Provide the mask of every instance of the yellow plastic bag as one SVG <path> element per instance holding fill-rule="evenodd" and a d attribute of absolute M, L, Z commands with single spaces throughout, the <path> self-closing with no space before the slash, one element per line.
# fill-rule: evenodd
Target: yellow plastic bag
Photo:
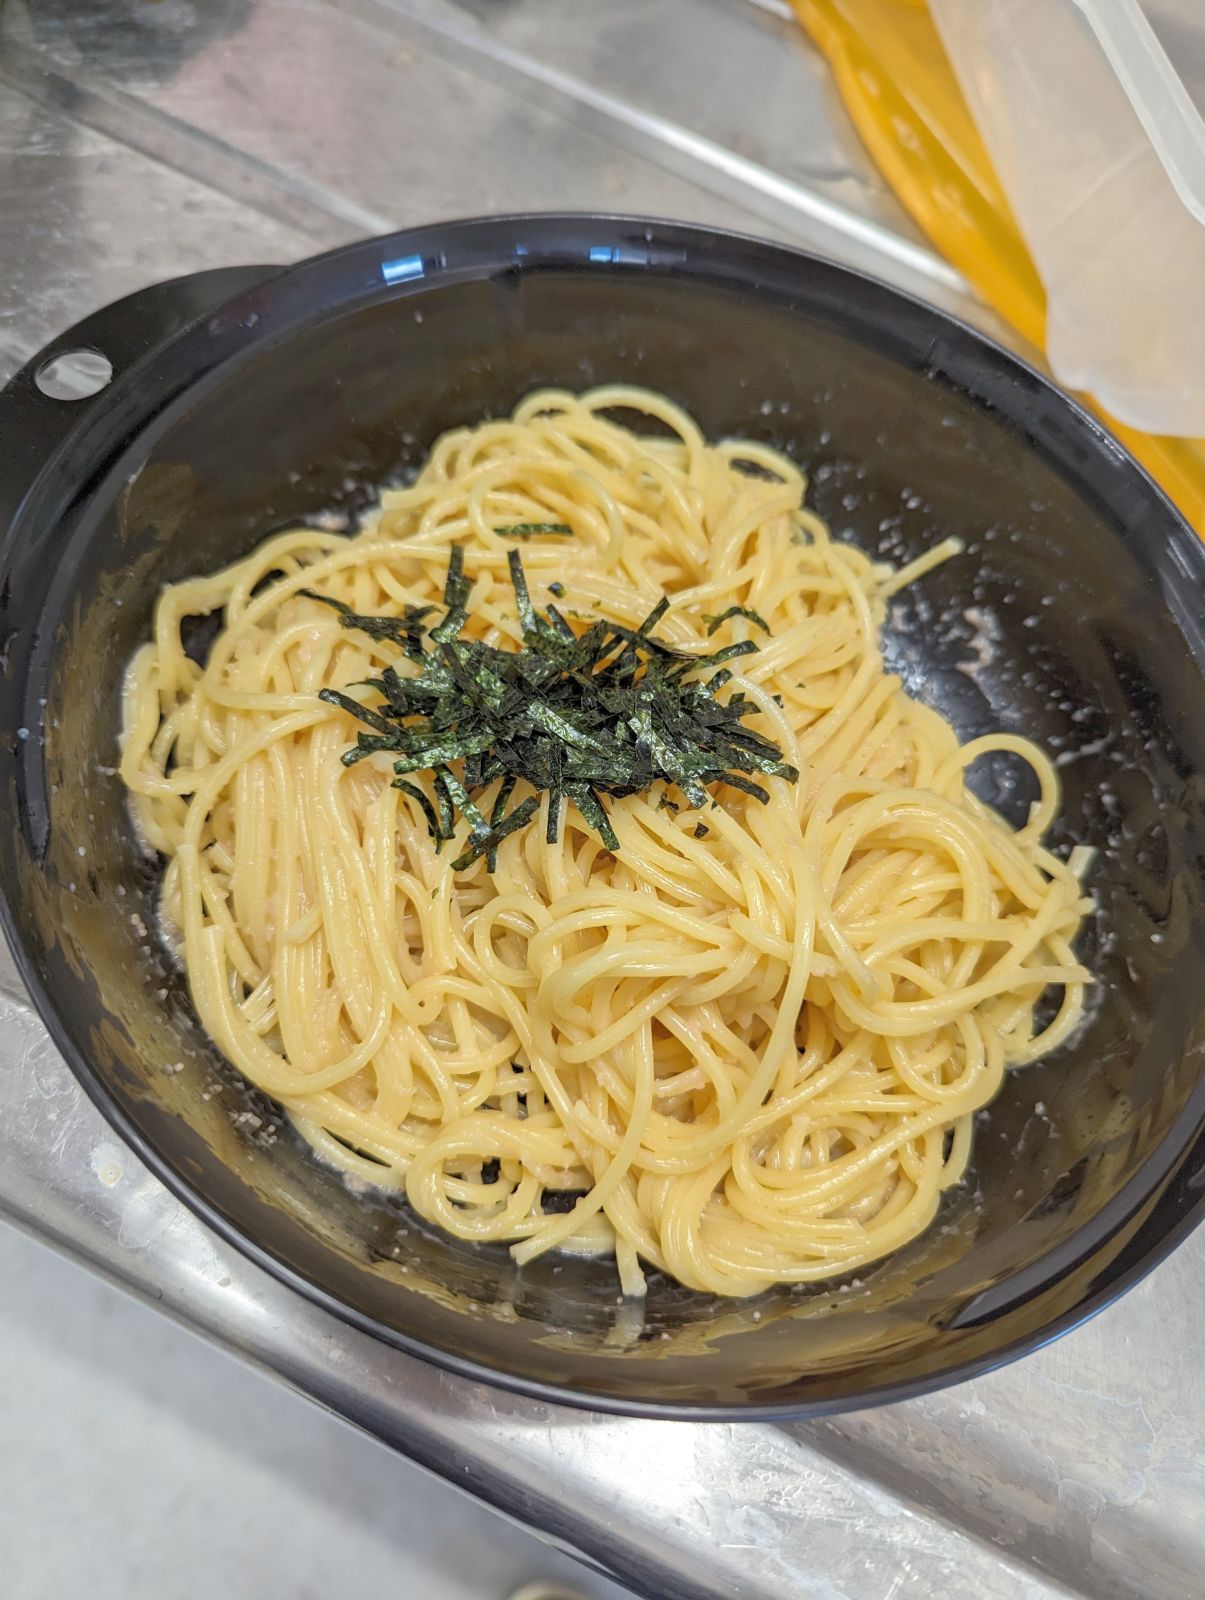
<path fill-rule="evenodd" d="M 923 0 L 791 0 L 797 14 L 830 65 L 849 114 L 874 160 L 918 225 L 984 299 L 1028 341 L 1044 349 L 1045 301 L 1041 283 Z M 1159 482 L 1203 539 L 1205 535 L 1205 440 L 1146 434 L 1122 424 L 1086 395 L 1081 397 Z"/>

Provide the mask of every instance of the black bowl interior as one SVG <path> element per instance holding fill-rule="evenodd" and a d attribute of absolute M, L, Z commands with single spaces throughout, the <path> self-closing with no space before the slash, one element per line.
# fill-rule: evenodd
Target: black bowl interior
<path fill-rule="evenodd" d="M 1063 1325 L 1169 1240 L 1172 1222 L 1150 1222 L 1184 1160 L 1200 1162 L 1205 944 L 1201 865 L 1205 836 L 1205 694 L 1200 550 L 1168 505 L 1104 434 L 1034 374 L 941 315 L 823 262 L 693 229 L 561 221 L 487 224 L 361 246 L 267 282 L 153 354 L 86 412 L 16 516 L 6 554 L 2 780 L 20 824 L 0 842 L 2 885 L 27 978 L 83 1081 L 177 1190 L 256 1257 L 388 1340 L 522 1387 L 634 1410 L 825 1408 L 899 1394 L 990 1363 Z M 619 1303 L 609 1267 L 554 1257 L 517 1272 L 504 1249 L 470 1247 L 434 1233 L 394 1201 L 349 1191 L 226 1066 L 196 1023 L 185 984 L 156 937 L 157 873 L 139 852 L 114 766 L 122 668 L 145 634 L 159 585 L 231 560 L 284 524 L 361 507 L 418 461 L 441 430 L 505 411 L 537 384 L 579 388 L 615 379 L 650 384 L 687 405 L 710 436 L 739 433 L 785 448 L 811 475 L 810 501 L 840 535 L 898 561 L 953 533 L 968 547 L 899 601 L 889 621 L 887 654 L 914 692 L 944 710 L 966 737 L 998 726 L 1027 733 L 1056 754 L 1066 794 L 1057 843 L 1099 847 L 1090 882 L 1101 907 L 1082 944 L 1100 980 L 1081 1034 L 1049 1061 L 1013 1076 L 978 1126 L 972 1171 L 925 1238 L 852 1281 L 727 1304 L 654 1280 L 646 1306 Z M 1024 774 L 1000 760 L 975 774 L 982 791 L 1018 821 L 1029 803 Z M 382 261 L 420 260 L 425 275 L 382 284 Z M 54 405 L 13 387 L 24 410 Z"/>

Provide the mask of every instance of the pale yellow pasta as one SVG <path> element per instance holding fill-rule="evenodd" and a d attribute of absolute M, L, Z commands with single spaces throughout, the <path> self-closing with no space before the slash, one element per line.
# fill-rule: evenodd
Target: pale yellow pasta
<path fill-rule="evenodd" d="M 361 1179 L 403 1190 L 421 1216 L 466 1240 L 508 1242 L 520 1263 L 555 1248 L 614 1255 L 624 1292 L 639 1294 L 651 1266 L 700 1291 L 736 1296 L 855 1271 L 918 1236 L 967 1164 L 972 1114 L 995 1096 L 1007 1067 L 1036 1060 L 1075 1028 L 1089 976 L 1071 950 L 1089 903 L 1079 882 L 1087 852 L 1060 861 L 1040 841 L 1059 804 L 1054 766 L 1031 742 L 1001 733 L 960 748 L 952 728 L 885 673 L 878 640 L 887 596 L 957 550 L 952 540 L 896 571 L 833 539 L 805 501 L 801 470 L 762 444 L 705 441 L 692 420 L 663 396 L 618 388 L 532 394 L 510 418 L 444 435 L 411 487 L 390 491 L 354 538 L 306 528 L 277 535 L 226 571 L 171 586 L 128 676 L 122 773 L 149 843 L 167 857 L 164 896 L 203 1025 L 244 1076 L 281 1102 L 318 1153 Z M 569 803 L 555 844 L 545 841 L 546 795 L 537 822 L 461 872 L 451 869 L 460 845 L 435 850 L 419 803 L 394 787 L 388 755 L 342 766 L 358 724 L 316 691 L 354 685 L 398 656 L 396 647 L 342 627 L 335 611 L 297 592 L 307 587 L 374 615 L 440 602 L 452 544 L 462 544 L 471 585 L 469 635 L 517 649 L 520 637 L 501 526 L 565 522 L 572 536 L 527 539 L 521 550 L 535 604 L 563 583 L 562 610 L 637 625 L 664 592 L 672 603 L 657 632 L 687 650 L 755 638 L 730 687 L 757 703 L 750 723 L 779 745 L 801 779 L 768 779 L 769 804 L 722 786 L 702 813 L 663 789 L 606 802 L 620 848 L 612 854 Z M 967 791 L 965 766 L 988 750 L 1011 751 L 1033 766 L 1042 795 L 1027 826 L 1015 832 Z M 184 654 L 182 620 L 221 610 L 223 624 L 203 669 Z M 709 639 L 705 620 L 736 604 L 758 612 L 770 634 L 737 615 Z M 1034 1006 L 1051 984 L 1063 991 L 1054 1020 L 1035 1036 Z M 609 411 L 646 416 L 648 432 L 618 426 Z M 574 1205 L 545 1205 L 555 1192 L 577 1191 Z"/>

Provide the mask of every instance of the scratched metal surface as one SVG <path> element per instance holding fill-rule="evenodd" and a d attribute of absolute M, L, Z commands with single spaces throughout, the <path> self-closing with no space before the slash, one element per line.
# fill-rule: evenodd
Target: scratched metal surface
<path fill-rule="evenodd" d="M 89 310 L 149 281 L 208 265 L 295 258 L 366 232 L 462 213 L 558 206 L 652 211 L 771 234 L 827 252 L 990 326 L 900 215 L 843 124 L 820 65 L 772 0 L 329 0 L 8 0 L 0 14 L 0 373 Z M 1205 1582 L 1205 1236 L 1199 1234 L 1119 1304 L 1061 1342 L 1004 1371 L 925 1400 L 805 1426 L 701 1426 L 592 1417 L 503 1395 L 401 1357 L 301 1302 L 208 1233 L 115 1138 L 56 1055 L 6 957 L 0 960 L 0 1212 L 199 1331 L 656 1600 L 1053 1600 L 1200 1600 Z"/>

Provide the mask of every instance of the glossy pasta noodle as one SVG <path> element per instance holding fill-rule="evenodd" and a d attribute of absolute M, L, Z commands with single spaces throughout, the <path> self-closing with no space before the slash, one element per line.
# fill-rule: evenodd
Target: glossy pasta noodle
<path fill-rule="evenodd" d="M 968 1161 L 973 1113 L 994 1098 L 1006 1068 L 1035 1061 L 1075 1028 L 1089 977 L 1071 947 L 1090 902 L 1080 886 L 1087 850 L 1060 861 L 1041 842 L 1060 801 L 1053 765 L 1031 742 L 1002 732 L 960 746 L 951 727 L 885 671 L 877 638 L 890 594 L 958 550 L 950 540 L 898 572 L 835 540 L 804 503 L 806 482 L 796 464 L 754 442 L 706 443 L 692 419 L 663 397 L 632 388 L 534 393 L 508 418 L 445 434 L 410 487 L 387 491 L 354 538 L 306 527 L 276 535 L 229 569 L 168 587 L 127 679 L 122 772 L 149 844 L 167 859 L 163 907 L 177 930 L 197 1011 L 217 1045 L 246 1077 L 280 1102 L 317 1153 L 363 1180 L 403 1190 L 421 1216 L 465 1240 L 508 1242 L 520 1264 L 552 1248 L 613 1255 L 624 1292 L 640 1294 L 651 1266 L 696 1289 L 733 1297 L 857 1270 L 919 1235 Z M 801 775 L 765 779 L 769 803 L 719 784 L 701 813 L 661 786 L 607 803 L 617 851 L 567 802 L 555 844 L 545 839 L 546 793 L 536 823 L 458 872 L 456 844 L 437 852 L 419 799 L 392 786 L 387 756 L 341 765 L 358 725 L 317 691 L 354 686 L 398 657 L 397 646 L 348 629 L 304 588 L 377 616 L 441 601 L 452 545 L 461 544 L 472 589 L 466 636 L 517 649 L 522 641 L 507 567 L 512 525 L 555 522 L 572 533 L 522 541 L 533 601 L 564 585 L 563 610 L 637 627 L 663 593 L 670 601 L 659 635 L 689 651 L 755 636 L 760 649 L 734 663 L 731 687 L 756 703 L 755 723 Z M 967 790 L 965 768 L 987 751 L 1008 751 L 1031 765 L 1041 792 L 1025 826 L 1014 831 Z M 183 620 L 220 611 L 222 625 L 203 668 L 184 653 Z M 1035 1033 L 1035 1005 L 1050 985 L 1062 990 L 1053 1019 Z M 707 621 L 735 605 L 756 611 L 769 633 L 735 613 L 709 638 Z M 612 415 L 646 418 L 633 432 Z"/>

